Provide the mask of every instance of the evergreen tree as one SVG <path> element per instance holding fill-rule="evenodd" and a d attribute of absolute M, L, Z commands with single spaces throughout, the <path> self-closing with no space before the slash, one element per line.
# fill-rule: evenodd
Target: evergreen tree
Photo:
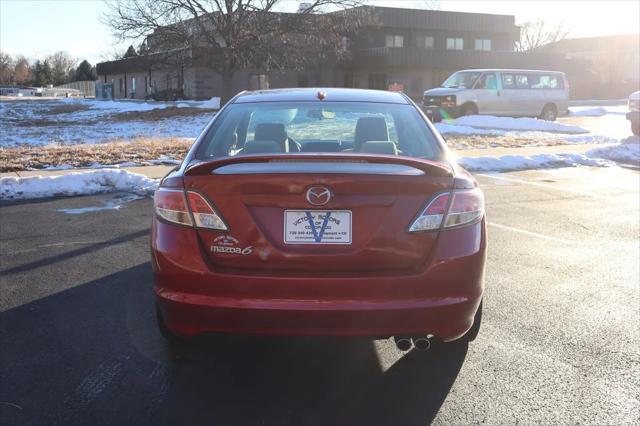
<path fill-rule="evenodd" d="M 53 80 L 52 71 L 50 65 L 47 60 L 43 61 L 37 60 L 34 66 L 34 85 L 38 87 L 43 87 L 47 85 L 52 84 L 52 78 Z"/>
<path fill-rule="evenodd" d="M 138 54 L 135 49 L 131 44 L 125 53 L 123 58 L 129 58 L 138 56 Z"/>
<path fill-rule="evenodd" d="M 93 81 L 97 79 L 96 75 L 95 70 L 92 66 L 87 60 L 83 60 L 79 65 L 76 70 L 75 75 L 75 81 Z"/>

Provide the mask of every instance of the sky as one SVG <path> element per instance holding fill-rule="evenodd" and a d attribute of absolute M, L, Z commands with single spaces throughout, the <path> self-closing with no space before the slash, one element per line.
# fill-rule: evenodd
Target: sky
<path fill-rule="evenodd" d="M 108 28 L 100 22 L 100 16 L 107 10 L 103 0 L 0 0 L 0 49 L 13 55 L 22 54 L 32 59 L 41 58 L 56 51 L 65 50 L 78 59 L 87 59 L 93 64 L 109 59 L 112 52 L 129 44 L 118 44 Z M 512 1 L 506 0 L 482 1 L 442 0 L 438 1 L 416 0 L 372 0 L 367 3 L 383 6 L 411 8 L 429 6 L 440 10 L 515 15 L 517 24 L 544 18 L 551 26 L 561 23 L 571 30 L 571 37 L 640 33 L 640 0 L 564 0 Z M 283 8 L 297 10 L 298 1 L 285 0 Z"/>

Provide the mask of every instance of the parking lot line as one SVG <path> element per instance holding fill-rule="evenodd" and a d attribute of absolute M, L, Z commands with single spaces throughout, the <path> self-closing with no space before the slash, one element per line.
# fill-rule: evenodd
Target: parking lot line
<path fill-rule="evenodd" d="M 498 228 L 507 230 L 527 235 L 535 237 L 541 238 L 560 243 L 569 245 L 573 244 L 573 241 L 568 240 L 554 237 L 529 231 L 523 229 L 517 228 L 495 223 L 489 222 L 488 221 L 488 225 Z"/>
<path fill-rule="evenodd" d="M 491 174 L 475 174 L 478 176 L 509 182 L 524 184 L 532 186 L 543 187 L 541 188 L 551 189 L 572 194 L 577 195 L 590 197 L 602 199 L 610 199 L 610 197 L 592 193 L 576 190 L 564 188 L 559 187 L 554 185 L 543 183 L 530 181 L 508 177 L 499 176 Z"/>

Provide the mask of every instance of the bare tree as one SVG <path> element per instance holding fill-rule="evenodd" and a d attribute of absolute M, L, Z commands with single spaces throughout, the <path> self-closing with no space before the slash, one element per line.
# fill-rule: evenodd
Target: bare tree
<path fill-rule="evenodd" d="M 16 84 L 21 85 L 26 85 L 31 83 L 33 79 L 33 73 L 30 65 L 28 61 L 24 56 L 21 55 L 15 58 L 14 73 L 14 80 Z"/>
<path fill-rule="evenodd" d="M 60 85 L 69 82 L 73 75 L 73 71 L 74 71 L 78 61 L 66 52 L 62 51 L 59 51 L 45 58 L 51 65 L 53 84 L 56 85 Z"/>
<path fill-rule="evenodd" d="M 522 52 L 535 49 L 550 43 L 556 42 L 565 39 L 571 33 L 571 29 L 566 27 L 563 22 L 562 22 L 555 26 L 551 26 L 540 18 L 539 20 L 527 22 L 521 25 L 520 34 L 520 39 L 516 43 L 516 50 Z"/>
<path fill-rule="evenodd" d="M 8 84 L 13 83 L 14 76 L 13 75 L 13 61 L 12 57 L 8 54 L 4 52 L 0 51 L 0 84 Z"/>
<path fill-rule="evenodd" d="M 211 68 L 221 76 L 224 100 L 231 98 L 233 76 L 238 70 L 252 68 L 266 71 L 300 69 L 329 61 L 338 60 L 347 55 L 344 42 L 357 31 L 369 18 L 366 8 L 347 11 L 342 10 L 360 4 L 360 0 L 312 0 L 297 13 L 276 13 L 283 0 L 118 0 L 107 4 L 109 11 L 103 16 L 103 20 L 121 40 L 133 40 L 144 44 L 144 50 L 150 56 L 155 55 L 156 59 L 176 57 L 183 67 L 187 60 L 197 60 Z"/>

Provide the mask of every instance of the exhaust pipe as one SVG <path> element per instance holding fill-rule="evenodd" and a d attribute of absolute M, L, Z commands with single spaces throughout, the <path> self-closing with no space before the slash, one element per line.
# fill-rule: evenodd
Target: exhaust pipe
<path fill-rule="evenodd" d="M 416 349 L 422 351 L 426 351 L 430 349 L 432 345 L 432 338 L 428 337 L 418 337 L 420 338 L 415 338 L 413 339 L 413 343 Z"/>
<path fill-rule="evenodd" d="M 412 344 L 411 339 L 404 337 L 395 337 L 394 335 L 394 340 L 396 345 L 399 350 L 403 351 L 407 351 L 411 348 Z"/>

